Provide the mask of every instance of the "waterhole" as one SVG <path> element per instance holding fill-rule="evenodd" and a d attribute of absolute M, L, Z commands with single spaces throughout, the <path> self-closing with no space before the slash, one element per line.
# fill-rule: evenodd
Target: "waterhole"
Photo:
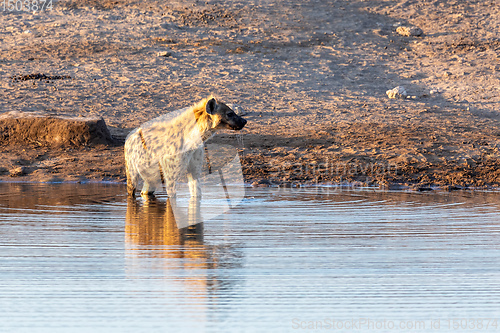
<path fill-rule="evenodd" d="M 236 207 L 188 228 L 178 230 L 171 203 L 161 195 L 154 201 L 127 199 L 125 186 L 100 184 L 36 184 L 2 183 L 0 190 L 0 332 L 264 332 L 339 331 L 372 332 L 376 331 L 449 332 L 482 327 L 481 331 L 500 330 L 500 226 L 500 193 L 430 193 L 384 192 L 370 190 L 346 191 L 336 188 L 281 189 L 273 188 L 246 188 L 245 198 Z"/>

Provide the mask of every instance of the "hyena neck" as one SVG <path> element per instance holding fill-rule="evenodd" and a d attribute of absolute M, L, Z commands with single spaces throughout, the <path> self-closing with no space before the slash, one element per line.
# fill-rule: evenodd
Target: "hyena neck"
<path fill-rule="evenodd" d="M 207 140 L 214 135 L 216 131 L 212 117 L 211 118 L 207 113 L 199 115 L 196 119 L 196 123 L 198 128 L 198 130 L 203 141 Z"/>
<path fill-rule="evenodd" d="M 211 138 L 214 135 L 216 131 L 214 128 L 211 128 L 209 129 L 204 132 L 199 133 L 201 134 L 202 141 L 204 142 Z"/>
<path fill-rule="evenodd" d="M 204 110 L 206 110 L 206 106 L 208 99 L 205 99 L 200 102 L 194 105 L 192 108 L 198 128 L 203 141 L 207 140 L 214 135 L 216 131 L 215 126 L 218 122 Z"/>

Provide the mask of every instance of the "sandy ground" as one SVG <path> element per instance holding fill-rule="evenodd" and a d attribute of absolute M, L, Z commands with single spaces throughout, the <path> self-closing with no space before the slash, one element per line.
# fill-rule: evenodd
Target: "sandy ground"
<path fill-rule="evenodd" d="M 167 112 L 187 106 L 211 93 L 228 103 L 236 103 L 246 108 L 248 124 L 242 132 L 243 144 L 239 147 L 246 181 L 255 184 L 327 184 L 344 182 L 385 186 L 403 185 L 423 189 L 439 184 L 448 188 L 498 186 L 500 182 L 500 3 L 496 0 L 398 0 L 208 1 L 111 1 L 72 0 L 54 2 L 52 10 L 41 12 L 0 11 L 0 111 L 38 111 L 71 116 L 102 116 L 116 138 L 122 142 L 128 132 L 143 122 Z M 96 180 L 125 181 L 122 144 L 81 147 L 50 147 L 33 144 L 24 145 L 1 145 L 0 179 L 12 181 L 75 181 Z M 403 36 L 396 33 L 397 26 L 416 26 L 422 29 L 423 36 Z M 409 96 L 405 99 L 389 99 L 385 91 L 403 85 Z M 36 73 L 45 74 L 49 79 L 18 79 Z M 224 142 L 236 137 L 228 132 L 213 138 Z"/>

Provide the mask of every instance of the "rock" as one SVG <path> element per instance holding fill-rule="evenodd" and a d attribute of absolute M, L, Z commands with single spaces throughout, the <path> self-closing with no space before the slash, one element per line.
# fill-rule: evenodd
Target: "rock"
<path fill-rule="evenodd" d="M 35 112 L 20 112 L 14 111 L 0 114 L 0 144 L 31 144 L 61 146 L 81 146 L 93 144 L 110 144 L 116 142 L 111 136 L 104 120 L 100 117 L 76 117 L 58 116 Z"/>
<path fill-rule="evenodd" d="M 406 99 L 407 97 L 407 93 L 404 87 L 402 86 L 398 86 L 390 90 L 386 91 L 386 93 L 390 99 Z"/>
<path fill-rule="evenodd" d="M 22 176 L 28 173 L 26 167 L 22 166 L 15 168 L 11 170 L 10 171 L 10 176 L 13 177 L 17 177 Z"/>
<path fill-rule="evenodd" d="M 169 57 L 173 54 L 171 52 L 167 51 L 159 51 L 158 53 L 157 51 L 157 56 L 160 57 Z"/>
<path fill-rule="evenodd" d="M 425 186 L 417 186 L 416 190 L 420 192 L 427 192 L 435 190 L 432 187 L 424 185 Z"/>
<path fill-rule="evenodd" d="M 268 186 L 272 185 L 270 181 L 266 179 L 261 179 L 259 180 L 255 180 L 257 181 L 252 182 L 251 186 L 254 187 L 270 187 Z"/>
<path fill-rule="evenodd" d="M 231 108 L 237 115 L 242 116 L 247 114 L 246 110 L 244 108 L 237 104 L 233 104 L 231 103 L 226 105 Z"/>
<path fill-rule="evenodd" d="M 262 179 L 260 180 L 259 181 L 259 185 L 269 186 L 273 184 L 267 179 Z"/>
<path fill-rule="evenodd" d="M 452 191 L 464 190 L 465 188 L 461 186 L 453 185 L 448 185 L 443 187 L 443 190 L 451 192 Z"/>
<path fill-rule="evenodd" d="M 419 28 L 414 26 L 409 27 L 407 26 L 401 26 L 396 29 L 396 31 L 397 33 L 403 36 L 408 36 L 406 37 L 415 36 L 421 36 L 423 33 L 422 29 Z"/>

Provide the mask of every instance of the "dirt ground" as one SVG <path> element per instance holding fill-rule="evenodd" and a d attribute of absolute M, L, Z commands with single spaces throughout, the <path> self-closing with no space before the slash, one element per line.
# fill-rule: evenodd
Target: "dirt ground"
<path fill-rule="evenodd" d="M 241 159 L 246 182 L 256 185 L 333 184 L 345 183 L 396 188 L 407 186 L 423 190 L 438 186 L 450 189 L 468 187 L 498 187 L 500 183 L 500 5 L 497 0 L 311 0 L 295 1 L 247 0 L 125 1 L 70 0 L 53 2 L 52 10 L 34 12 L 0 11 L 0 112 L 35 111 L 67 116 L 103 117 L 118 144 L 57 147 L 31 143 L 25 145 L 1 143 L 0 181 L 124 181 L 123 140 L 129 131 L 149 119 L 186 106 L 212 93 L 227 103 L 236 103 L 246 109 L 248 123 L 239 138 Z M 421 36 L 402 36 L 395 31 L 400 26 L 417 26 L 424 32 Z M 408 95 L 405 99 L 389 99 L 385 91 L 404 85 Z M 229 142 L 237 137 L 234 133 L 222 132 L 213 141 Z"/>

